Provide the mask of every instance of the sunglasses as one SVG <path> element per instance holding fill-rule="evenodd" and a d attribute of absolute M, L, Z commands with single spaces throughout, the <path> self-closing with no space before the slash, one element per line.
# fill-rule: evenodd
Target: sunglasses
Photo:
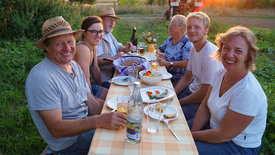
<path fill-rule="evenodd" d="M 91 36 L 103 35 L 104 31 L 102 30 L 96 31 L 98 30 L 85 30 L 88 31 L 93 35 Z"/>

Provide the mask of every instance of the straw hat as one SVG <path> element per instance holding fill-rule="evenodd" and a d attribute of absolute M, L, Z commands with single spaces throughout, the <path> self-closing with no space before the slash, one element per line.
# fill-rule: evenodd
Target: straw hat
<path fill-rule="evenodd" d="M 99 11 L 99 16 L 102 17 L 112 17 L 118 19 L 120 19 L 120 17 L 117 17 L 115 14 L 115 12 L 113 8 L 111 7 L 103 7 L 105 8 L 101 8 Z"/>
<path fill-rule="evenodd" d="M 35 46 L 39 48 L 43 48 L 43 43 L 46 39 L 62 35 L 68 34 L 72 34 L 76 37 L 74 38 L 77 39 L 81 37 L 83 30 L 79 30 L 73 31 L 69 23 L 61 16 L 56 16 L 58 17 L 49 18 L 51 19 L 46 20 L 42 26 L 42 39 L 38 41 L 35 45 Z"/>

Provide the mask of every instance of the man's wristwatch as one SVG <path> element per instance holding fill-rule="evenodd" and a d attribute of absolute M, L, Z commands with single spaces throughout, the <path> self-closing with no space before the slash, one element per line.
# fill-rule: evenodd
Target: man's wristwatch
<path fill-rule="evenodd" d="M 170 67 L 172 67 L 173 63 L 174 62 L 170 62 Z"/>

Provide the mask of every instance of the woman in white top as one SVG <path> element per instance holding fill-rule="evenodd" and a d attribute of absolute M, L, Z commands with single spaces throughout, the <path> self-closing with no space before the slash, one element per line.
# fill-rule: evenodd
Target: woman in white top
<path fill-rule="evenodd" d="M 254 34 L 250 30 L 245 27 L 238 26 L 230 29 L 225 33 L 218 34 L 216 38 L 216 42 L 219 48 L 214 55 L 216 59 L 222 62 L 224 68 L 218 71 L 215 76 L 215 80 L 212 82 L 212 86 L 199 108 L 193 121 L 188 122 L 190 126 L 192 125 L 191 131 L 197 147 L 199 154 L 253 154 L 258 154 L 261 144 L 261 139 L 266 126 L 267 108 L 267 98 L 258 81 L 251 72 L 254 67 L 254 62 L 258 49 L 256 46 L 256 39 Z M 207 123 L 210 122 L 210 127 L 206 128 Z"/>

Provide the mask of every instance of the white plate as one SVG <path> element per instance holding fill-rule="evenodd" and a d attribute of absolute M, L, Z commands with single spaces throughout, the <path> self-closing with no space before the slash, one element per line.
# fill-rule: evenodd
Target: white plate
<path fill-rule="evenodd" d="M 141 88 L 140 91 L 143 101 L 144 102 L 148 103 L 152 103 L 161 101 L 171 98 L 175 95 L 175 93 L 174 89 L 166 86 L 149 86 L 147 87 Z M 168 94 L 163 98 L 159 99 L 154 99 L 150 100 L 149 97 L 146 92 L 149 91 L 155 93 L 155 90 L 157 90 L 161 93 L 165 91 L 166 89 L 168 90 Z"/>
<path fill-rule="evenodd" d="M 117 97 L 110 98 L 107 102 L 107 106 L 112 109 L 116 109 L 117 107 L 117 98 L 123 98 L 121 99 L 129 100 L 129 96 L 115 96 Z"/>
<path fill-rule="evenodd" d="M 178 115 L 179 115 L 177 109 L 176 109 L 172 106 L 171 105 L 167 105 L 164 110 L 160 120 L 162 120 L 163 122 L 164 119 L 169 120 L 173 120 L 177 119 Z M 172 113 L 172 112 L 176 113 L 175 117 L 174 117 L 170 119 L 166 119 L 164 116 L 164 114 L 168 113 Z M 154 119 L 158 119 L 158 117 L 157 113 L 151 113 L 153 112 L 149 113 L 149 115 L 150 117 Z M 148 115 L 147 113 L 148 105 L 144 107 L 144 111 L 145 115 Z M 156 104 L 152 104 L 149 106 L 154 106 L 157 104 L 155 103 Z"/>
<path fill-rule="evenodd" d="M 162 75 L 162 79 L 170 79 L 172 76 L 173 75 L 167 72 L 161 71 L 157 71 L 160 72 Z"/>
<path fill-rule="evenodd" d="M 112 82 L 118 85 L 120 85 L 127 86 L 128 84 L 128 76 L 116 76 L 112 78 Z"/>
<path fill-rule="evenodd" d="M 148 61 L 157 60 L 157 57 L 155 56 L 141 56 L 143 57 Z"/>

